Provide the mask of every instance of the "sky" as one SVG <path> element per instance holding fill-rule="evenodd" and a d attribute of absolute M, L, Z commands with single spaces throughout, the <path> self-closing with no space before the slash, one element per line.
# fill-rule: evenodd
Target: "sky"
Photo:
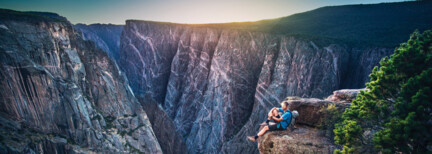
<path fill-rule="evenodd" d="M 91 24 L 94 23 L 100 23 L 125 24 L 125 20 L 130 19 L 160 21 L 182 23 L 215 23 L 230 22 L 253 21 L 276 18 L 311 10 L 321 7 L 326 6 L 353 4 L 364 4 L 403 1 L 404 0 L 0 0 L 0 8 L 22 11 L 32 11 L 53 12 L 65 17 L 74 24 L 79 23 Z"/>

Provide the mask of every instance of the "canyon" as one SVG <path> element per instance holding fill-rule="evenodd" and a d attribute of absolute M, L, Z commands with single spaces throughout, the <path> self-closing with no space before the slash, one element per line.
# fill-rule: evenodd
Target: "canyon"
<path fill-rule="evenodd" d="M 306 146 L 292 147 L 291 152 L 323 147 L 321 152 L 328 153 L 339 147 L 327 136 L 322 136 L 318 127 L 323 117 L 318 110 L 330 104 L 343 108 L 347 107 L 359 90 L 338 90 L 364 88 L 370 73 L 383 57 L 391 55 L 401 39 L 406 40 L 409 34 L 417 28 L 421 30 L 430 27 L 432 21 L 415 17 L 402 27 L 388 28 L 403 18 L 423 14 L 427 17 L 432 16 L 431 2 L 403 2 L 405 3 L 327 7 L 283 18 L 243 23 L 207 24 L 185 24 L 138 20 L 127 20 L 125 25 L 97 24 L 88 25 L 80 24 L 73 25 L 65 18 L 54 13 L 24 12 L 0 9 L 0 119 L 0 153 L 214 153 L 264 153 L 278 150 L 283 152 L 290 151 L 275 143 L 288 143 Z M 300 113 L 298 130 L 268 133 L 258 144 L 249 141 L 245 138 L 257 133 L 269 110 L 288 98 Z M 363 9 L 379 10 L 383 7 L 412 15 L 377 15 L 374 19 L 387 18 L 396 20 L 367 26 L 371 21 L 366 13 L 366 18 L 356 18 Z M 308 147 L 309 143 L 301 142 L 302 134 L 308 136 L 315 147 Z M 352 20 L 341 20 L 338 11 L 342 11 Z M 344 24 L 348 24 L 349 34 L 344 28 L 328 28 Z M 385 44 L 379 44 L 393 38 L 396 40 Z M 346 14 L 346 9 L 355 11 Z"/>
<path fill-rule="evenodd" d="M 293 37 L 225 28 L 216 28 L 199 25 L 190 25 L 145 21 L 127 20 L 121 37 L 119 65 L 125 73 L 133 90 L 138 98 L 147 95 L 160 105 L 169 118 L 187 146 L 189 153 L 257 153 L 256 145 L 247 141 L 245 136 L 255 134 L 261 122 L 265 120 L 265 113 L 288 96 L 311 97 L 320 98 L 328 96 L 335 90 L 345 88 L 361 88 L 367 80 L 372 68 L 377 65 L 380 59 L 392 53 L 392 49 L 384 48 L 374 48 L 358 49 L 336 44 L 320 47 L 313 42 L 300 40 Z"/>

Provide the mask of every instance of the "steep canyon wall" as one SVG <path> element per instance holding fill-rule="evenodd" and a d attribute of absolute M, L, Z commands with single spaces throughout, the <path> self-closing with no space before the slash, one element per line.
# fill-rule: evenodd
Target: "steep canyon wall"
<path fill-rule="evenodd" d="M 381 58 L 392 53 L 392 49 L 380 48 L 354 49 L 343 45 L 333 44 L 323 47 L 319 47 L 310 41 L 300 40 L 293 37 L 240 30 L 227 28 L 207 27 L 203 25 L 190 25 L 144 21 L 128 20 L 124 28 L 121 38 L 119 64 L 124 71 L 135 94 L 141 97 L 148 95 L 157 102 L 173 122 L 177 131 L 182 137 L 190 153 L 215 152 L 233 153 L 246 152 L 257 152 L 256 145 L 246 141 L 245 136 L 254 134 L 258 129 L 260 122 L 264 121 L 265 112 L 288 96 L 313 97 L 321 98 L 329 95 L 335 90 L 342 88 L 363 88 L 371 69 L 376 66 Z"/>

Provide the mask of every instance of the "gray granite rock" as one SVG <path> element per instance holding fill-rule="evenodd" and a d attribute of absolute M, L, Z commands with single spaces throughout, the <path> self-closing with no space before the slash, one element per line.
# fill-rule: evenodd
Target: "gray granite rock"
<path fill-rule="evenodd" d="M 117 61 L 119 58 L 120 42 L 120 38 L 122 30 L 124 25 L 102 24 L 93 24 L 89 25 L 81 24 L 75 24 L 77 25 L 73 25 L 73 28 L 81 32 L 81 35 L 84 40 L 90 40 L 94 42 L 99 48 L 108 53 L 109 57 Z"/>
<path fill-rule="evenodd" d="M 152 125 L 153 130 L 159 142 L 163 153 L 172 154 L 188 153 L 187 147 L 182 137 L 176 128 L 175 124 L 158 103 L 156 103 L 148 94 L 143 98 L 138 98 L 147 114 Z"/>
<path fill-rule="evenodd" d="M 86 153 L 90 152 L 111 153 L 137 152 L 152 153 L 162 153 L 160 146 L 152 129 L 151 124 L 145 112 L 131 90 L 125 76 L 119 69 L 116 63 L 108 57 L 106 53 L 96 47 L 94 43 L 83 40 L 67 21 L 49 20 L 41 20 L 34 18 L 29 22 L 26 14 L 11 11 L 2 13 L 0 23 L 0 52 L 0 151 L 10 153 Z M 15 18 L 6 18 L 12 14 Z"/>

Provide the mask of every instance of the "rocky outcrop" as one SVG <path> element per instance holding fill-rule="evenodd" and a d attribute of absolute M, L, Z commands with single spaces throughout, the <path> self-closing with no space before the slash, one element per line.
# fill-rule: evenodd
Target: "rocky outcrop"
<path fill-rule="evenodd" d="M 83 24 L 75 24 L 77 25 L 73 25 L 74 29 L 75 29 L 81 32 L 81 35 L 84 40 L 90 40 L 96 43 L 97 46 L 104 51 L 108 53 L 109 57 L 117 61 L 119 58 L 120 42 L 120 38 L 122 30 L 124 25 L 102 24 L 93 24 L 89 25 Z"/>
<path fill-rule="evenodd" d="M 269 109 L 275 106 L 279 106 L 279 102 L 287 96 L 314 97 L 321 98 L 330 94 L 341 87 L 360 88 L 355 86 L 363 84 L 366 80 L 356 81 L 360 84 L 344 83 L 353 81 L 346 79 L 353 73 L 357 76 L 367 77 L 371 70 L 370 66 L 378 65 L 378 60 L 355 56 L 359 55 L 371 56 L 365 53 L 377 50 L 382 51 L 382 55 L 390 54 L 391 50 L 382 48 L 366 49 L 353 49 L 343 45 L 332 45 L 321 47 L 310 41 L 301 40 L 291 37 L 233 29 L 221 26 L 191 25 L 128 20 L 124 28 L 121 39 L 121 46 L 119 63 L 129 80 L 131 86 L 136 95 L 148 94 L 159 104 L 173 122 L 188 147 L 190 153 L 218 152 L 229 153 L 258 153 L 256 146 L 246 141 L 244 136 L 257 132 L 259 123 L 265 120 L 264 116 Z M 353 69 L 348 66 L 363 64 Z M 352 55 L 355 50 L 357 55 Z"/>
<path fill-rule="evenodd" d="M 323 136 L 323 132 L 320 130 L 312 127 L 299 125 L 295 129 L 291 130 L 279 131 L 271 131 L 265 134 L 258 139 L 258 148 L 261 154 L 287 154 L 308 153 L 306 154 L 313 153 L 323 153 L 332 154 L 335 149 L 338 149 L 338 146 L 331 142 L 331 140 Z"/>
<path fill-rule="evenodd" d="M 0 143 L 0 153 L 86 153 L 90 152 L 107 153 L 125 153 L 129 152 L 162 153 L 146 113 L 143 109 L 131 90 L 127 80 L 114 61 L 110 59 L 106 53 L 96 47 L 94 43 L 82 40 L 69 22 L 38 14 L 32 14 L 7 10 L 0 10 L 0 92 Z"/>
<path fill-rule="evenodd" d="M 296 119 L 294 127 L 283 131 L 272 131 L 266 132 L 262 137 L 258 138 L 258 146 L 259 152 L 263 154 L 270 153 L 286 154 L 303 153 L 326 153 L 331 154 L 334 150 L 342 148 L 341 147 L 333 143 L 333 135 L 325 134 L 329 131 L 332 131 L 333 127 L 329 126 L 324 127 L 322 125 L 331 124 L 327 122 L 333 120 L 330 114 L 334 115 L 342 113 L 350 104 L 359 92 L 365 89 L 346 89 L 333 92 L 335 94 L 327 98 L 333 98 L 336 96 L 351 96 L 349 97 L 337 97 L 338 99 L 334 101 L 311 98 L 287 97 L 285 100 L 289 102 L 290 109 L 298 111 L 299 115 Z M 261 126 L 259 130 L 260 130 L 265 126 Z M 341 116 L 340 114 L 335 116 Z"/>
<path fill-rule="evenodd" d="M 342 104 L 337 104 L 333 102 L 314 98 L 297 98 L 299 99 L 289 100 L 291 110 L 297 110 L 300 116 L 296 118 L 296 123 L 313 127 L 317 127 L 321 122 L 322 124 L 322 117 L 324 117 L 322 110 L 324 108 L 331 104 L 339 106 L 342 106 Z"/>
<path fill-rule="evenodd" d="M 333 92 L 333 94 L 329 96 L 329 97 L 324 100 L 327 100 L 337 102 L 350 103 L 353 101 L 360 92 L 361 91 L 365 91 L 368 89 L 341 89 L 343 90 L 338 90 Z"/>

